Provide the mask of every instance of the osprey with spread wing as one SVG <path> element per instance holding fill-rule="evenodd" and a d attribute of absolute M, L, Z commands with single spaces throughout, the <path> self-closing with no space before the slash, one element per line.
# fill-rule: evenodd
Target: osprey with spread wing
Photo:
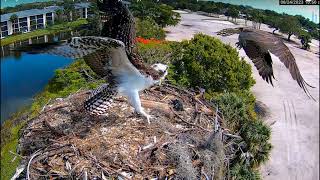
<path fill-rule="evenodd" d="M 274 75 L 273 71 L 271 54 L 277 56 L 284 65 L 288 68 L 293 79 L 297 81 L 298 85 L 302 88 L 307 95 L 313 99 L 307 88 L 307 86 L 314 88 L 314 87 L 308 84 L 303 78 L 296 63 L 294 56 L 280 38 L 268 32 L 256 29 L 246 28 L 235 28 L 231 29 L 226 29 L 222 30 L 217 33 L 218 35 L 227 36 L 234 34 L 239 33 L 239 40 L 236 44 L 239 49 L 243 48 L 247 56 L 251 59 L 258 71 L 260 76 L 269 83 L 273 85 L 272 78 L 274 79 Z"/>
<path fill-rule="evenodd" d="M 162 76 L 153 76 L 143 69 L 137 69 L 129 60 L 127 55 L 125 46 L 123 42 L 112 38 L 92 36 L 87 36 L 83 37 L 74 37 L 69 41 L 50 43 L 28 45 L 15 50 L 24 51 L 32 54 L 39 53 L 44 53 L 72 58 L 85 58 L 87 63 L 94 72 L 98 73 L 102 72 L 108 83 L 95 91 L 92 95 L 85 103 L 85 109 L 96 115 L 104 114 L 107 109 L 110 105 L 115 95 L 122 95 L 127 97 L 130 104 L 134 107 L 136 112 L 147 118 L 148 122 L 151 116 L 146 113 L 141 106 L 141 102 L 139 96 L 139 92 L 156 84 L 160 84 L 161 80 L 166 76 L 167 66 L 158 67 L 157 70 L 161 72 Z"/>

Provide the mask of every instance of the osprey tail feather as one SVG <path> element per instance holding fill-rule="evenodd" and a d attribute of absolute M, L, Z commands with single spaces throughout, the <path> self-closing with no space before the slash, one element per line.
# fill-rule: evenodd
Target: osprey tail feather
<path fill-rule="evenodd" d="M 84 106 L 85 110 L 89 112 L 90 114 L 99 115 L 105 114 L 106 110 L 111 107 L 111 103 L 113 102 L 113 98 L 117 93 L 116 89 L 111 87 L 107 84 L 103 84 L 103 85 L 99 87 L 95 90 L 92 93 L 89 99 L 85 101 Z"/>

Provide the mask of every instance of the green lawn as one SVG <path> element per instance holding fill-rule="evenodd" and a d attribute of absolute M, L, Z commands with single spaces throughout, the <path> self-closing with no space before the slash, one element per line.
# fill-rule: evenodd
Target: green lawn
<path fill-rule="evenodd" d="M 80 19 L 76 21 L 63 23 L 51 26 L 51 27 L 44 29 L 37 30 L 27 33 L 20 34 L 16 35 L 13 35 L 3 39 L 0 40 L 2 46 L 6 45 L 19 41 L 27 39 L 38 36 L 41 36 L 58 32 L 71 30 L 74 28 L 84 24 L 87 24 L 87 20 L 85 19 Z"/>
<path fill-rule="evenodd" d="M 1 180 L 9 180 L 12 176 L 14 174 L 16 167 L 19 165 L 21 158 L 18 156 L 15 158 L 14 159 L 15 155 L 11 153 L 10 152 L 10 151 L 15 153 L 16 152 L 16 148 L 18 143 L 18 139 L 19 135 L 18 136 L 19 131 L 24 124 L 24 122 L 12 128 L 11 131 L 12 139 L 2 147 L 1 148 Z"/>

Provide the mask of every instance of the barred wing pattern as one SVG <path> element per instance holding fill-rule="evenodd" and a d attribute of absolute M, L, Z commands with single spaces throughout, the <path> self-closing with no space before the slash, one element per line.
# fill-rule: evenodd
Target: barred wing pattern
<path fill-rule="evenodd" d="M 92 114 L 99 115 L 100 115 L 104 114 L 107 110 L 107 109 L 111 107 L 111 103 L 113 102 L 113 97 L 117 95 L 117 89 L 107 84 L 103 84 L 92 92 L 90 97 L 86 100 L 84 104 L 84 108 Z"/>
<path fill-rule="evenodd" d="M 244 29 L 239 36 L 239 41 L 247 55 L 252 60 L 259 72 L 263 79 L 272 84 L 272 78 L 274 78 L 272 65 L 272 61 L 270 53 L 271 53 L 278 57 L 283 64 L 288 68 L 293 79 L 297 81 L 298 84 L 304 91 L 309 97 L 313 98 L 309 92 L 307 86 L 314 88 L 314 87 L 308 84 L 303 78 L 301 74 L 297 65 L 294 57 L 287 46 L 283 42 L 281 39 L 268 32 L 263 31 L 254 29 Z"/>

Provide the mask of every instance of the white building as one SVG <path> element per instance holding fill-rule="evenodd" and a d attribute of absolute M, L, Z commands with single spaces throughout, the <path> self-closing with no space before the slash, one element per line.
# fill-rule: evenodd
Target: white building
<path fill-rule="evenodd" d="M 11 13 L 1 15 L 1 26 L 0 31 L 1 39 L 13 34 L 16 32 L 23 32 L 21 33 L 28 32 L 33 31 L 33 30 L 46 28 L 46 25 L 50 24 L 54 24 L 54 19 L 56 10 L 64 8 L 56 6 L 51 6 L 43 9 L 33 9 L 27 10 Z M 88 11 L 90 4 L 91 3 L 77 3 L 76 5 L 75 3 L 75 8 L 79 13 L 80 17 L 85 18 L 89 17 L 88 16 Z M 14 14 L 16 14 L 18 18 L 13 22 L 10 21 L 10 17 Z"/>

